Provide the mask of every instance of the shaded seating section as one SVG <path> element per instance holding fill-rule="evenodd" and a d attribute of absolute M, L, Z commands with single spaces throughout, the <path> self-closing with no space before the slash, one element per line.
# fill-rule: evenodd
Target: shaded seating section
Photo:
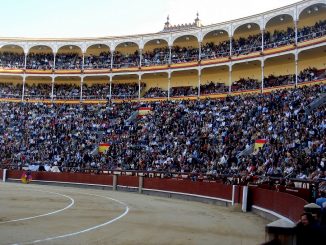
<path fill-rule="evenodd" d="M 231 91 L 239 91 L 250 90 L 257 89 L 261 88 L 261 82 L 257 81 L 259 80 L 248 78 L 242 78 L 238 80 L 233 82 L 232 84 Z"/>
<path fill-rule="evenodd" d="M 284 30 L 276 30 L 272 32 L 264 31 L 264 49 L 274 48 L 295 43 L 295 31 L 291 26 Z M 242 37 L 236 39 L 232 38 L 232 56 L 244 55 L 262 50 L 261 43 L 262 35 L 259 33 L 254 35 L 250 35 L 246 38 Z M 213 59 L 223 57 L 228 57 L 230 54 L 230 48 L 229 39 L 218 43 L 208 42 L 201 47 L 201 59 Z M 173 46 L 171 50 L 171 63 L 174 64 L 189 62 L 198 61 L 199 52 L 198 48 L 188 47 Z M 142 65 L 147 66 L 160 65 L 169 63 L 169 47 L 161 47 L 153 50 L 142 53 Z M 27 58 L 26 69 L 50 70 L 53 69 L 53 54 L 39 53 L 29 53 Z M 305 26 L 298 29 L 298 42 L 301 42 L 324 36 L 326 31 L 326 20 L 321 20 L 310 26 Z M 84 57 L 84 69 L 107 69 L 111 67 L 111 52 L 103 52 L 98 55 L 89 54 Z M 79 54 L 73 53 L 61 53 L 56 55 L 56 65 L 55 69 L 66 69 L 71 70 L 78 69 L 82 69 L 82 58 Z M 138 67 L 140 64 L 140 58 L 139 51 L 136 50 L 134 53 L 124 54 L 118 51 L 114 52 L 113 68 L 119 68 Z M 24 53 L 0 52 L 0 67 L 12 69 L 19 68 L 24 68 Z"/>
<path fill-rule="evenodd" d="M 122 54 L 121 52 L 117 51 L 115 51 L 114 54 L 113 68 L 122 68 L 135 67 L 139 66 L 139 59 L 140 61 L 139 52 L 137 51 L 133 52 L 135 53 L 129 54 Z"/>
<path fill-rule="evenodd" d="M 71 84 L 55 84 L 54 87 L 53 98 L 56 99 L 67 99 L 76 100 L 80 99 L 80 87 L 79 85 Z"/>
<path fill-rule="evenodd" d="M 25 57 L 23 53 L 17 54 L 19 53 L 7 52 L 0 52 L 0 67 L 2 68 L 15 69 L 20 68 L 24 68 L 24 61 Z"/>
<path fill-rule="evenodd" d="M 61 54 L 57 54 L 56 57 L 56 69 L 61 70 L 71 70 L 82 69 L 82 57 L 78 56 L 80 55 L 76 53 L 69 53 L 65 54 L 63 53 Z"/>
<path fill-rule="evenodd" d="M 52 87 L 50 83 L 46 84 L 40 83 L 36 83 L 38 84 L 26 84 L 25 87 L 25 92 L 24 97 L 27 99 L 50 99 L 51 97 Z"/>
<path fill-rule="evenodd" d="M 42 70 L 51 70 L 53 69 L 54 59 L 53 54 L 49 53 L 45 54 L 46 53 L 29 53 L 27 57 L 27 61 L 26 66 L 27 69 Z"/>
<path fill-rule="evenodd" d="M 212 59 L 224 57 L 228 57 L 230 54 L 230 46 L 229 41 L 224 41 L 217 44 L 212 43 L 214 42 L 206 43 L 201 49 L 201 58 L 204 59 Z"/>
<path fill-rule="evenodd" d="M 166 97 L 168 96 L 167 91 L 162 89 L 163 88 L 153 87 L 151 88 L 145 93 L 144 98 L 153 98 Z"/>
<path fill-rule="evenodd" d="M 174 46 L 171 50 L 171 63 L 175 64 L 180 63 L 182 63 L 194 61 L 198 61 L 199 56 L 199 52 L 198 48 L 189 47 L 185 47 Z"/>
<path fill-rule="evenodd" d="M 169 173 L 182 172 L 197 174 L 207 174 L 215 176 L 220 174 L 235 175 L 243 178 L 254 175 L 279 176 L 288 176 L 307 179 L 325 177 L 325 167 L 322 163 L 325 158 L 325 104 L 307 113 L 304 109 L 326 91 L 325 85 L 316 85 L 308 87 L 274 91 L 267 94 L 245 95 L 235 96 L 224 99 L 184 100 L 138 103 L 74 104 L 12 103 L 0 101 L 0 136 L 1 146 L 0 161 L 17 165 L 40 164 L 56 165 L 62 171 L 80 171 L 84 168 L 100 169 L 153 170 Z M 246 156 L 238 156 L 238 154 L 252 145 L 256 139 L 266 139 L 265 145 L 254 153 Z M 138 118 L 127 125 L 126 122 L 132 113 L 138 110 L 139 106 L 151 108 L 151 113 Z M 110 146 L 107 152 L 102 154 L 93 154 L 100 134 L 103 142 L 107 142 Z"/>
<path fill-rule="evenodd" d="M 0 82 L 0 98 L 21 98 L 22 94 L 22 84 L 15 84 L 8 82 Z"/>
<path fill-rule="evenodd" d="M 131 82 L 129 83 L 113 83 L 112 86 L 112 99 L 131 99 L 138 98 L 139 86 L 139 84 L 135 82 Z M 142 94 L 142 90 L 146 87 L 146 84 L 142 82 L 140 85 L 141 92 Z"/>
<path fill-rule="evenodd" d="M 107 84 L 84 84 L 83 87 L 83 98 L 86 99 L 107 99 L 109 94 L 109 85 Z"/>
<path fill-rule="evenodd" d="M 142 62 L 142 66 L 151 66 L 167 64 L 169 63 L 169 51 L 168 47 L 164 47 L 166 48 L 156 48 L 152 51 L 148 51 L 142 54 L 143 59 Z"/>
<path fill-rule="evenodd" d="M 261 43 L 261 34 L 256 34 L 258 35 L 251 35 L 246 38 L 240 38 L 236 40 L 234 38 L 232 41 L 232 54 L 235 56 L 242 55 L 246 55 L 250 53 L 260 51 L 262 50 Z"/>
<path fill-rule="evenodd" d="M 188 86 L 181 86 L 179 87 L 172 87 L 170 90 L 170 94 L 173 98 L 173 96 L 179 97 L 177 96 L 193 96 L 198 95 L 198 89 L 194 87 Z"/>
<path fill-rule="evenodd" d="M 298 29 L 298 42 L 306 41 L 307 40 L 317 38 L 325 35 L 326 33 L 326 20 L 321 21 L 317 22 L 312 26 L 306 26 L 302 28 Z"/>
<path fill-rule="evenodd" d="M 271 75 L 269 76 L 264 78 L 264 87 L 268 88 L 269 87 L 274 87 L 279 86 L 290 85 L 295 83 L 295 75 L 291 75 L 293 74 L 289 75 L 277 76 Z"/>
<path fill-rule="evenodd" d="M 111 53 L 109 52 L 103 52 L 98 55 L 93 55 L 91 54 L 87 56 L 85 56 L 84 65 L 84 69 L 101 69 L 110 68 L 111 66 Z"/>
<path fill-rule="evenodd" d="M 264 32 L 264 48 L 268 49 L 272 48 L 276 48 L 282 46 L 283 46 L 296 43 L 295 42 L 295 32 L 293 28 L 289 27 L 285 32 L 285 30 L 281 31 L 276 30 L 272 33 L 268 32 Z"/>
<path fill-rule="evenodd" d="M 209 84 L 201 85 L 200 88 L 201 95 L 210 94 L 215 94 L 224 93 L 228 92 L 228 87 L 223 83 L 214 83 L 212 80 Z"/>

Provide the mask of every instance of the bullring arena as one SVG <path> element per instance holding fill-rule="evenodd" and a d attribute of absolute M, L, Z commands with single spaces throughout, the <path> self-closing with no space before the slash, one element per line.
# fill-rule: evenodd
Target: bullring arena
<path fill-rule="evenodd" d="M 28 38 L 0 38 L 0 177 L 3 181 L 0 185 L 0 244 L 262 244 L 271 241 L 281 244 L 298 244 L 306 238 L 304 232 L 298 233 L 303 211 L 313 214 L 315 225 L 325 233 L 326 222 L 322 207 L 317 201 L 326 191 L 326 5 L 326 0 L 304 0 L 297 3 L 252 16 L 212 25 L 202 25 L 198 12 L 192 24 L 172 25 L 168 17 L 161 31 L 148 34 L 101 38 L 36 39 Z M 31 184 L 22 184 L 28 175 L 31 170 Z M 324 241 L 319 234 L 309 240 Z"/>
<path fill-rule="evenodd" d="M 5 217 L 1 217 L 0 226 L 1 244 L 218 244 L 258 244 L 264 241 L 264 228 L 266 221 L 252 214 L 243 213 L 224 207 L 194 202 L 189 202 L 159 197 L 146 196 L 130 193 L 65 187 L 61 188 L 50 186 L 29 185 L 11 184 L 1 184 L 1 215 L 5 214 Z"/>

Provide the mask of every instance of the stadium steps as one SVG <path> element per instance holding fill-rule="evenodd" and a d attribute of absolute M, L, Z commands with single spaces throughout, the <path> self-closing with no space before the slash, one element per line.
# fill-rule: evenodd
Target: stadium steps
<path fill-rule="evenodd" d="M 237 155 L 237 158 L 239 158 L 243 156 L 247 156 L 253 153 L 254 151 L 254 145 L 252 145 L 242 151 Z"/>
<path fill-rule="evenodd" d="M 96 143 L 94 148 L 91 152 L 91 155 L 94 156 L 98 154 L 98 147 L 104 137 L 105 133 L 105 131 L 101 130 L 100 130 L 96 132 L 97 136 L 97 138 Z"/>
<path fill-rule="evenodd" d="M 135 120 L 135 118 L 136 120 L 139 114 L 139 111 L 137 110 L 136 112 L 135 110 L 125 122 L 125 126 L 129 126 L 131 122 Z"/>
<path fill-rule="evenodd" d="M 324 104 L 326 101 L 326 93 L 322 93 L 320 97 L 315 99 L 315 100 L 308 105 L 305 109 L 306 114 L 308 114 L 313 110 Z"/>

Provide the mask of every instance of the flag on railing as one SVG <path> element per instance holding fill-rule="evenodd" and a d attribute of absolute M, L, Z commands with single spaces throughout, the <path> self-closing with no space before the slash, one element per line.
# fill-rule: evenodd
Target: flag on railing
<path fill-rule="evenodd" d="M 255 150 L 259 150 L 258 149 L 263 147 L 266 142 L 267 144 L 267 140 L 265 139 L 257 139 L 255 142 L 254 150 L 257 151 Z"/>
<path fill-rule="evenodd" d="M 152 108 L 150 107 L 140 107 L 138 110 L 138 115 L 140 116 L 144 116 L 149 114 L 152 110 Z"/>
<path fill-rule="evenodd" d="M 98 148 L 98 152 L 102 154 L 106 152 L 110 146 L 110 144 L 106 143 L 100 143 Z"/>

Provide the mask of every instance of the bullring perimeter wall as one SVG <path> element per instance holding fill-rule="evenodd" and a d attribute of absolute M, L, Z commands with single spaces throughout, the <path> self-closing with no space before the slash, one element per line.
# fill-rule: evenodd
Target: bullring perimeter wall
<path fill-rule="evenodd" d="M 200 182 L 195 182 L 188 179 L 160 178 L 156 177 L 152 178 L 140 176 L 112 175 L 108 174 L 72 173 L 32 172 L 32 176 L 33 182 L 76 185 L 89 186 L 106 187 L 113 190 L 122 190 L 135 191 L 143 194 L 164 196 L 169 197 L 213 203 L 221 204 L 226 206 L 240 204 L 242 203 L 243 186 L 228 185 L 214 181 Z M 303 211 L 303 208 L 308 202 L 300 197 L 287 193 L 259 188 L 254 186 L 249 186 L 248 206 L 254 210 L 258 210 L 258 213 L 264 213 L 264 216 L 272 219 L 283 218 L 293 222 L 297 221 Z M 8 170 L 6 176 L 8 180 L 20 180 L 23 171 L 12 170 Z M 0 172 L 1 181 L 3 174 L 3 169 Z"/>

